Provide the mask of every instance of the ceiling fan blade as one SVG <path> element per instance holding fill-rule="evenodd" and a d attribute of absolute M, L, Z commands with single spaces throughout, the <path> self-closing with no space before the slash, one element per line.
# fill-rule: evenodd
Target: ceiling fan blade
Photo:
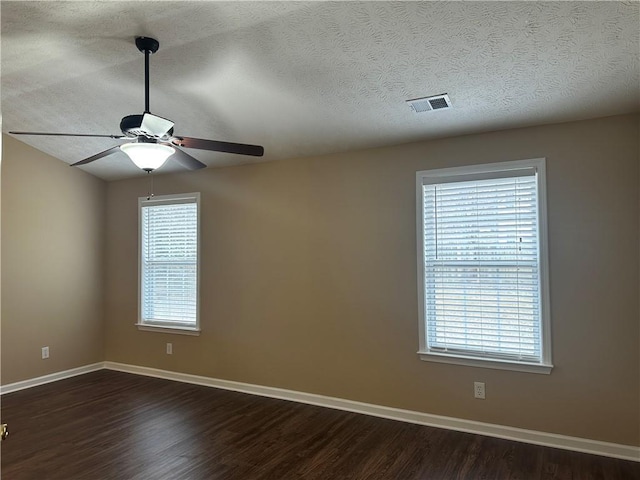
<path fill-rule="evenodd" d="M 141 124 L 141 129 L 146 132 L 153 136 L 161 137 L 170 132 L 175 123 L 169 120 L 152 114 L 147 112 L 148 113 L 144 113 L 143 118 Z"/>
<path fill-rule="evenodd" d="M 54 136 L 77 137 L 84 137 L 107 138 L 111 138 L 116 139 L 125 138 L 125 135 L 112 135 L 90 134 L 83 134 L 61 133 L 35 132 L 11 131 L 10 130 L 9 134 L 18 135 L 24 135 L 47 136 Z"/>
<path fill-rule="evenodd" d="M 87 164 L 104 157 L 116 152 L 116 151 L 120 150 L 120 146 L 115 146 L 106 150 L 72 164 L 70 166 L 78 166 Z"/>
<path fill-rule="evenodd" d="M 183 151 L 173 145 L 165 144 L 172 146 L 176 152 L 169 157 L 176 161 L 181 165 L 186 168 L 191 170 L 195 170 L 199 169 L 206 168 L 207 165 L 201 162 L 195 158 Z"/>
<path fill-rule="evenodd" d="M 256 145 L 242 144 L 218 141 L 186 137 L 172 137 L 171 141 L 174 145 L 182 147 L 222 152 L 256 156 L 263 156 L 264 152 L 264 147 Z"/>

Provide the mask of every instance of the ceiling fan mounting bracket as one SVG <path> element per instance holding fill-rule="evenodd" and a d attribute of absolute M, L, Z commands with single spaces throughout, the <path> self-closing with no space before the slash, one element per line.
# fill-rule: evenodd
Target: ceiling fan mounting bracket
<path fill-rule="evenodd" d="M 148 37 L 136 37 L 135 43 L 140 52 L 144 53 L 147 52 L 152 53 L 156 53 L 159 48 L 159 42 L 155 39 Z"/>

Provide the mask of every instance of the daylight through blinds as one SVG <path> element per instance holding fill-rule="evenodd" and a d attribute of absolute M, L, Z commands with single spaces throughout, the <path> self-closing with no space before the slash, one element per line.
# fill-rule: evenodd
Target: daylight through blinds
<path fill-rule="evenodd" d="M 423 185 L 425 310 L 427 343 L 430 350 L 470 356 L 511 359 L 528 362 L 540 362 L 542 358 L 541 345 L 540 276 L 539 262 L 538 201 L 536 175 L 532 168 L 523 172 L 492 178 L 453 180 Z"/>
<path fill-rule="evenodd" d="M 179 203 L 142 206 L 142 241 L 141 248 L 142 262 L 141 266 L 142 298 L 141 313 L 143 322 L 196 326 L 197 296 L 197 203 Z"/>

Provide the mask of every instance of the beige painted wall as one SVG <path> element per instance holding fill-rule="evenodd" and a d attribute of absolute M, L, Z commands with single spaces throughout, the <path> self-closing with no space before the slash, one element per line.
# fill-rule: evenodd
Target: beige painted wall
<path fill-rule="evenodd" d="M 7 384 L 104 360 L 103 269 L 106 183 L 7 136 L 3 136 L 1 191 L 2 270 L 1 381 Z M 50 346 L 50 359 L 41 360 L 41 346 Z"/>
<path fill-rule="evenodd" d="M 106 356 L 108 360 L 320 394 L 437 414 L 632 445 L 640 445 L 639 268 L 639 117 L 635 115 L 469 136 L 330 156 L 156 176 L 155 194 L 201 191 L 202 199 L 201 337 L 193 337 L 138 331 L 134 326 L 137 313 L 137 198 L 149 191 L 147 178 L 108 183 L 107 203 L 106 298 Z M 550 246 L 550 270 L 554 368 L 550 376 L 424 362 L 418 359 L 418 322 L 416 280 L 415 172 L 422 169 L 540 157 L 547 157 Z M 472 399 L 472 381 L 486 381 L 487 400 Z M 172 357 L 163 353 L 168 340 L 175 344 Z"/>

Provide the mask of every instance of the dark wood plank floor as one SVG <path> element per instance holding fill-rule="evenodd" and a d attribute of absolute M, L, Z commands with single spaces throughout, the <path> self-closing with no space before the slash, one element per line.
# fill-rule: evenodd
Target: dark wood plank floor
<path fill-rule="evenodd" d="M 386 480 L 520 479 L 631 480 L 640 479 L 640 464 L 631 462 L 559 450 L 410 424 L 273 399 L 104 370 L 2 396 L 1 419 L 10 426 L 10 436 L 1 446 L 1 471 L 3 480 L 175 480 L 286 480 L 290 479 L 345 480 L 349 479 Z"/>

